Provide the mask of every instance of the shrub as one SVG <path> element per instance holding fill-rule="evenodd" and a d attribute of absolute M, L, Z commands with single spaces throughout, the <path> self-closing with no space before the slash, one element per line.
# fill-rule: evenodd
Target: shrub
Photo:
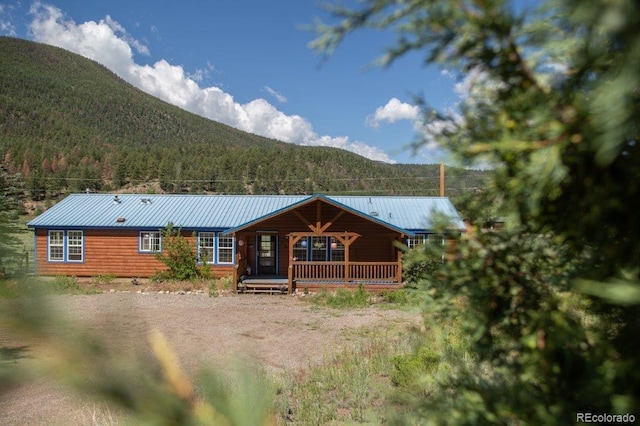
<path fill-rule="evenodd" d="M 166 274 L 159 274 L 170 279 L 185 280 L 190 280 L 195 279 L 198 275 L 197 258 L 192 245 L 183 235 L 180 228 L 175 229 L 170 222 L 165 229 L 161 231 L 163 244 L 163 251 L 155 256 L 156 258 L 165 264 L 169 268 Z"/>
<path fill-rule="evenodd" d="M 211 265 L 207 263 L 203 263 L 197 267 L 197 272 L 200 277 L 204 279 L 208 280 L 213 278 L 213 273 L 211 269 Z"/>
<path fill-rule="evenodd" d="M 403 257 L 403 278 L 409 288 L 417 288 L 420 282 L 424 282 L 435 276 L 438 270 L 442 269 L 443 263 L 442 254 L 441 250 L 434 250 L 433 246 L 423 245 L 407 251 Z"/>

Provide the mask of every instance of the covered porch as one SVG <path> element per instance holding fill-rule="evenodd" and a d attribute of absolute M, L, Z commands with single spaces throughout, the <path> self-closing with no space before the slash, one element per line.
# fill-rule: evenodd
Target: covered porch
<path fill-rule="evenodd" d="M 289 234 L 289 251 L 288 284 L 289 292 L 299 289 L 305 289 L 314 290 L 320 288 L 343 288 L 356 287 L 360 284 L 368 285 L 374 285 L 378 288 L 396 288 L 402 284 L 402 264 L 399 250 L 396 260 L 387 262 L 363 261 L 351 261 L 351 245 L 362 235 L 354 232 L 294 232 Z M 294 254 L 296 246 L 302 241 L 307 241 L 317 237 L 326 238 L 334 248 L 340 247 L 345 259 L 320 261 L 299 260 Z"/>
<path fill-rule="evenodd" d="M 318 291 L 322 289 L 332 290 L 340 288 L 350 288 L 357 289 L 361 284 L 370 290 L 396 289 L 402 286 L 402 259 L 400 249 L 395 249 L 396 260 L 382 261 L 352 261 L 352 245 L 361 235 L 354 232 L 291 232 L 285 236 L 287 255 L 286 268 L 282 268 L 279 274 L 259 274 L 246 273 L 257 268 L 251 268 L 254 248 L 250 246 L 248 250 L 240 250 L 236 255 L 233 280 L 236 292 L 249 293 L 290 294 L 297 291 Z M 311 242 L 316 245 L 318 241 L 326 241 L 330 253 L 340 253 L 340 261 L 330 257 L 326 260 L 314 260 L 299 257 L 300 250 L 305 250 Z M 252 239 L 249 234 L 239 238 Z M 388 243 L 393 245 L 393 240 Z M 282 273 L 286 270 L 286 275 Z"/>
<path fill-rule="evenodd" d="M 291 293 L 297 291 L 317 291 L 321 289 L 356 288 L 362 284 L 369 290 L 392 289 L 402 287 L 402 255 L 397 243 L 404 243 L 406 236 L 405 232 L 368 216 L 362 215 L 322 198 L 317 198 L 233 230 L 237 248 L 234 269 L 233 283 L 238 292 Z"/>

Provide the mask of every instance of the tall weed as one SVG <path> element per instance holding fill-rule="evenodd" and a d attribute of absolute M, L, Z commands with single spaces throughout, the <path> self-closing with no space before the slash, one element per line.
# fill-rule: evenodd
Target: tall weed
<path fill-rule="evenodd" d="M 290 377 L 282 387 L 277 403 L 277 408 L 282 421 L 300 424 L 357 423 L 378 423 L 394 415 L 388 410 L 401 410 L 402 406 L 389 404 L 395 389 L 388 374 L 392 370 L 394 358 L 400 354 L 410 351 L 412 338 L 407 332 L 389 331 L 381 335 L 371 334 L 364 342 L 346 349 L 327 361 L 310 367 L 296 376 Z"/>
<path fill-rule="evenodd" d="M 361 283 L 356 291 L 339 288 L 333 293 L 323 290 L 308 299 L 314 304 L 336 308 L 360 308 L 370 306 L 373 301 L 372 295 L 364 289 L 364 287 Z"/>

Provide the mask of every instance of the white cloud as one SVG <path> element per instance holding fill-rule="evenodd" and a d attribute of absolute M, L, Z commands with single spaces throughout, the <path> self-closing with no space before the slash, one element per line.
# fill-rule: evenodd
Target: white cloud
<path fill-rule="evenodd" d="M 438 140 L 446 135 L 446 133 L 454 131 L 459 123 L 460 116 L 452 110 L 447 111 L 447 117 L 434 119 L 425 121 L 425 116 L 421 112 L 420 107 L 402 102 L 396 98 L 392 98 L 383 106 L 377 108 L 374 113 L 368 116 L 366 120 L 366 124 L 377 129 L 383 123 L 387 123 L 392 124 L 403 120 L 407 120 L 411 122 L 420 142 L 418 147 L 414 153 L 420 157 L 431 161 L 435 158 L 445 157 L 444 151 Z"/>
<path fill-rule="evenodd" d="M 366 122 L 370 127 L 377 128 L 383 123 L 394 123 L 398 121 L 405 120 L 415 121 L 419 119 L 420 115 L 420 108 L 417 106 L 402 102 L 396 98 L 393 98 L 388 101 L 386 105 L 377 108 L 373 114 L 367 117 Z"/>
<path fill-rule="evenodd" d="M 214 65 L 209 62 L 207 62 L 207 64 L 206 68 L 202 69 L 198 69 L 193 73 L 188 74 L 188 77 L 199 83 L 203 81 L 211 75 L 211 74 L 215 69 Z"/>
<path fill-rule="evenodd" d="M 11 20 L 6 20 L 2 15 L 9 15 L 9 11 L 7 10 L 5 5 L 0 4 L 0 35 L 15 37 L 17 34 L 15 26 L 9 21 Z M 9 10 L 12 7 L 8 7 Z"/>
<path fill-rule="evenodd" d="M 287 98 L 281 94 L 270 87 L 268 86 L 264 86 L 264 90 L 265 90 L 270 94 L 276 98 L 280 103 L 285 103 L 287 102 Z"/>
<path fill-rule="evenodd" d="M 455 73 L 450 70 L 446 69 L 442 69 L 440 72 L 441 75 L 450 79 L 455 79 Z"/>
<path fill-rule="evenodd" d="M 353 142 L 347 137 L 321 136 L 314 132 L 311 124 L 302 116 L 285 114 L 263 99 L 256 99 L 245 104 L 237 103 L 231 95 L 216 87 L 199 87 L 202 74 L 188 75 L 182 67 L 161 60 L 152 65 L 140 65 L 134 62 L 132 46 L 138 53 L 149 54 L 147 47 L 130 37 L 124 28 L 109 16 L 99 22 L 91 21 L 79 24 L 64 16 L 59 8 L 36 1 L 30 11 L 34 18 L 29 27 L 34 40 L 64 48 L 101 63 L 126 81 L 150 94 L 189 111 L 213 120 L 219 121 L 242 130 L 287 142 L 311 146 L 329 146 L 341 148 L 375 160 L 393 163 L 392 159 L 382 150 L 357 141 Z M 275 96 L 277 92 L 265 87 L 267 91 Z"/>

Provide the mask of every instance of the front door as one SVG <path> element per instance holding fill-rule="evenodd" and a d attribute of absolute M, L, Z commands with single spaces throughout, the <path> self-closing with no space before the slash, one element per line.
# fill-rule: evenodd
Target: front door
<path fill-rule="evenodd" d="M 257 274 L 264 275 L 276 275 L 277 271 L 277 236 L 272 234 L 264 234 L 258 236 L 258 269 Z"/>

